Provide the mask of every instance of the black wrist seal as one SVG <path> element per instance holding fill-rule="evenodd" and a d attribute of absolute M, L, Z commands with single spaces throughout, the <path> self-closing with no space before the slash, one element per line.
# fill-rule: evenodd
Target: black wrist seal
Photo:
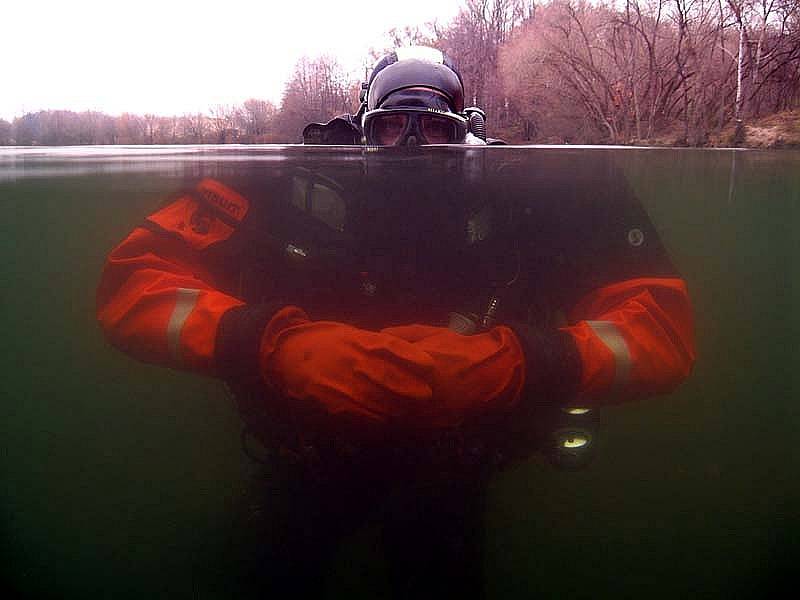
<path fill-rule="evenodd" d="M 259 377 L 259 359 L 261 338 L 268 323 L 277 312 L 287 305 L 286 301 L 274 301 L 262 304 L 237 306 L 225 312 L 220 320 L 216 336 L 215 357 L 216 375 L 226 379 L 245 377 Z"/>
<path fill-rule="evenodd" d="M 525 323 L 504 323 L 513 330 L 522 345 L 526 363 L 526 379 L 525 392 L 528 397 L 539 398 L 549 398 L 553 401 L 566 400 L 573 398 L 578 389 L 582 373 L 582 365 L 579 352 L 571 335 L 565 331 L 556 330 L 547 332 L 534 329 Z"/>

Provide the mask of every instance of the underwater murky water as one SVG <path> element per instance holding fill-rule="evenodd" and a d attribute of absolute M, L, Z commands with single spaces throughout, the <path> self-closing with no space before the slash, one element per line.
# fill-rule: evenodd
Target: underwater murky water
<path fill-rule="evenodd" d="M 400 242 L 405 223 L 458 223 L 437 228 L 438 242 L 420 248 L 421 237 L 411 237 L 425 271 L 403 272 L 410 277 L 442 277 L 452 267 L 459 234 L 482 235 L 481 206 L 495 205 L 493 223 L 502 220 L 503 193 L 529 184 L 539 213 L 569 232 L 565 206 L 580 206 L 580 197 L 559 198 L 560 181 L 596 181 L 599 194 L 607 181 L 596 173 L 624 173 L 689 287 L 695 315 L 698 359 L 692 376 L 673 394 L 602 409 L 597 457 L 579 471 L 558 470 L 537 454 L 493 476 L 488 496 L 486 558 L 488 597 L 761 597 L 788 580 L 800 555 L 800 451 L 796 449 L 800 314 L 800 235 L 800 153 L 716 150 L 559 148 L 429 149 L 408 159 L 392 153 L 318 148 L 160 148 L 0 149 L 2 389 L 0 427 L 3 443 L 0 506 L 3 579 L 23 596 L 64 598 L 107 597 L 256 597 L 256 591 L 240 575 L 254 542 L 248 535 L 247 484 L 255 468 L 240 447 L 241 420 L 223 385 L 214 379 L 139 363 L 107 345 L 94 317 L 94 294 L 107 252 L 171 194 L 202 177 L 213 177 L 253 190 L 269 190 L 271 181 L 297 169 L 326 172 L 363 201 L 373 185 L 426 198 L 425 212 L 390 203 L 367 219 L 336 194 L 299 208 L 331 235 L 288 233 L 333 261 L 358 250 L 358 243 L 392 245 Z M 376 529 L 369 520 L 343 546 L 329 568 L 329 588 L 334 598 L 386 596 L 386 564 L 376 548 Z"/>

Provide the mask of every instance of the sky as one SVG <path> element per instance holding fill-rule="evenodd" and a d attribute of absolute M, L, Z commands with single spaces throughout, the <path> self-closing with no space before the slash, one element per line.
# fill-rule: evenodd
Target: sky
<path fill-rule="evenodd" d="M 49 109 L 95 110 L 115 115 L 125 112 L 140 114 L 179 115 L 192 112 L 206 112 L 218 104 L 238 104 L 252 97 L 278 102 L 296 61 L 302 56 L 332 55 L 355 77 L 362 77 L 370 49 L 387 47 L 386 32 L 393 27 L 422 24 L 434 20 L 447 24 L 456 14 L 463 0 L 404 0 L 400 2 L 381 2 L 286 0 L 140 0 L 2 0 L 0 10 L 0 118 L 10 120 L 27 112 Z"/>

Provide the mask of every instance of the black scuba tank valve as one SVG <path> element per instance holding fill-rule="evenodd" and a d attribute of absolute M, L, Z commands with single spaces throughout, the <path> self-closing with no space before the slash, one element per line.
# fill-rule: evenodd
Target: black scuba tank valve
<path fill-rule="evenodd" d="M 482 318 L 481 323 L 483 330 L 489 330 L 494 325 L 499 303 L 499 298 L 494 294 L 489 301 L 485 312 Z"/>

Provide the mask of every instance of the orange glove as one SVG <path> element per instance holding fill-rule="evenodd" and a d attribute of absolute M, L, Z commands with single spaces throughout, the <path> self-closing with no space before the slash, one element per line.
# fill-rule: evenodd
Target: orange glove
<path fill-rule="evenodd" d="M 312 322 L 300 308 L 289 306 L 282 309 L 271 319 L 262 336 L 260 347 L 260 370 L 263 377 L 287 397 L 319 405 L 332 415 L 364 418 L 378 422 L 397 421 L 421 424 L 431 422 L 441 410 L 441 404 L 433 397 L 434 361 L 426 351 L 396 336 L 362 330 L 345 324 L 327 321 Z"/>
<path fill-rule="evenodd" d="M 432 386 L 434 397 L 443 404 L 449 418 L 457 422 L 468 416 L 488 411 L 510 408 L 519 401 L 525 378 L 525 358 L 521 345 L 510 328 L 502 326 L 494 327 L 488 332 L 467 336 L 462 335 L 447 328 L 419 325 L 411 325 L 383 329 L 381 333 L 391 335 L 408 341 L 418 350 L 426 352 L 434 362 Z"/>

